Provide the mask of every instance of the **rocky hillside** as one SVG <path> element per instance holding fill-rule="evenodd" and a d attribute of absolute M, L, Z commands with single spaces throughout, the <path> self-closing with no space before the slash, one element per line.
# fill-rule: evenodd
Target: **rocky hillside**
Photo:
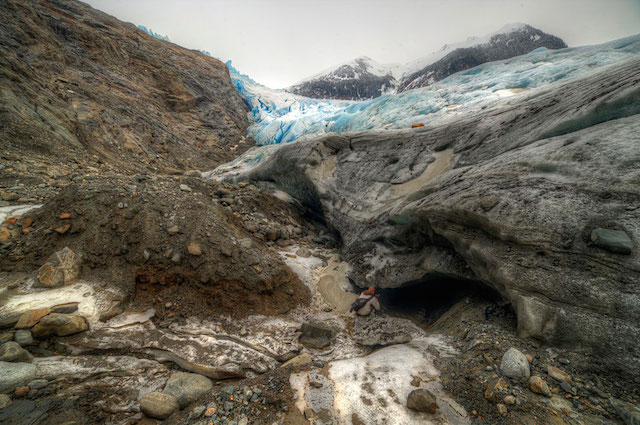
<path fill-rule="evenodd" d="M 505 27 L 495 33 L 482 37 L 472 37 L 465 42 L 444 46 L 439 51 L 405 65 L 385 65 L 379 64 L 367 57 L 363 57 L 311 77 L 289 88 L 290 92 L 308 97 L 333 99 L 360 100 L 375 98 L 384 93 L 400 92 L 430 85 L 455 73 L 492 61 L 506 59 L 525 54 L 539 48 L 558 49 L 568 47 L 561 39 L 525 24 L 513 24 Z"/>
<path fill-rule="evenodd" d="M 68 0 L 44 1 L 21 1 L 7 0 L 0 3 L 0 158 L 15 165 L 21 162 L 32 171 L 39 168 L 46 175 L 48 166 L 53 166 L 56 174 L 73 174 L 88 165 L 123 170 L 164 170 L 209 167 L 228 160 L 243 146 L 243 137 L 248 124 L 244 103 L 232 85 L 227 68 L 217 60 L 151 37 L 131 24 L 121 22 L 80 2 Z"/>

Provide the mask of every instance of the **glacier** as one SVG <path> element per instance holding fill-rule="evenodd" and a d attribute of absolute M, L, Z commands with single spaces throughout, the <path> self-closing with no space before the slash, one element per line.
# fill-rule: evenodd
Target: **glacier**
<path fill-rule="evenodd" d="M 478 110 L 484 110 L 520 98 L 539 95 L 541 90 L 552 90 L 554 84 L 570 79 L 583 77 L 596 70 L 635 58 L 640 52 L 640 34 L 597 45 L 576 47 L 554 50 L 541 48 L 524 55 L 501 61 L 486 63 L 452 75 L 430 86 L 396 94 L 386 94 L 374 99 L 362 101 L 351 101 L 309 98 L 264 86 L 234 67 L 231 60 L 225 62 L 229 70 L 232 82 L 248 107 L 251 124 L 248 130 L 248 136 L 254 139 L 258 146 L 233 162 L 259 162 L 267 150 L 260 147 L 289 143 L 325 133 L 340 133 L 365 130 L 410 128 L 414 125 L 441 125 Z M 168 37 L 155 33 L 140 24 L 138 28 L 155 37 L 165 41 L 170 41 Z M 635 111 L 633 105 L 620 110 Z M 212 56 L 208 51 L 200 50 L 203 55 Z"/>
<path fill-rule="evenodd" d="M 344 101 L 312 99 L 263 86 L 233 67 L 231 61 L 227 62 L 233 83 L 250 109 L 249 115 L 252 122 L 248 132 L 258 145 L 267 145 L 293 142 L 303 137 L 333 132 L 338 133 L 363 130 L 408 128 L 415 124 L 440 125 L 475 110 L 490 108 L 498 103 L 507 102 L 514 96 L 535 96 L 538 89 L 551 89 L 553 83 L 584 76 L 599 68 L 610 66 L 635 57 L 640 53 L 640 34 L 599 45 L 576 47 L 557 50 L 537 49 L 528 54 L 502 61 L 487 63 L 453 75 L 431 86 L 397 94 L 391 94 L 365 101 Z"/>

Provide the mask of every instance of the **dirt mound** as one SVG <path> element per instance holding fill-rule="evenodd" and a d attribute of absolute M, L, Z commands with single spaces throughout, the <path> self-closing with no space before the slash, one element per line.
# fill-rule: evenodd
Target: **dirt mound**
<path fill-rule="evenodd" d="M 93 177 L 67 187 L 41 208 L 28 214 L 29 229 L 27 233 L 13 232 L 12 237 L 0 247 L 0 266 L 3 270 L 32 272 L 42 265 L 51 254 L 67 246 L 83 256 L 82 278 L 94 281 L 108 280 L 122 287 L 133 302 L 142 306 L 154 306 L 159 313 L 158 318 L 175 309 L 183 316 L 219 313 L 242 315 L 251 313 L 270 314 L 287 311 L 308 297 L 308 291 L 282 261 L 273 246 L 276 239 L 306 233 L 297 211 L 286 203 L 256 190 L 253 186 L 238 187 L 216 183 L 207 183 L 197 178 L 136 176 L 132 177 Z M 16 231 L 25 222 L 25 218 L 6 225 Z"/>

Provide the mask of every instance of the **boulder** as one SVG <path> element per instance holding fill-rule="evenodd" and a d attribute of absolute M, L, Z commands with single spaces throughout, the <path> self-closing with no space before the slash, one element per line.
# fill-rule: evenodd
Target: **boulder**
<path fill-rule="evenodd" d="M 373 317 L 369 316 L 365 317 L 357 316 L 354 325 L 354 339 L 358 344 L 368 346 L 383 346 L 407 343 L 412 340 L 412 332 L 416 330 L 416 326 L 408 320 L 398 318 L 386 317 Z"/>
<path fill-rule="evenodd" d="M 524 354 L 515 348 L 510 348 L 503 356 L 500 368 L 502 374 L 510 378 L 517 379 L 523 381 L 527 381 L 530 376 L 530 366 Z"/>
<path fill-rule="evenodd" d="M 294 370 L 298 370 L 303 369 L 312 365 L 312 360 L 311 356 L 307 353 L 303 353 L 291 359 L 284 363 L 281 367 L 290 369 Z"/>
<path fill-rule="evenodd" d="M 627 233 L 621 230 L 615 230 L 600 228 L 595 228 L 591 234 L 591 240 L 596 246 L 614 253 L 624 254 L 628 255 L 631 254 L 633 247 L 633 243 Z"/>
<path fill-rule="evenodd" d="M 24 362 L 31 363 L 33 360 L 33 356 L 26 350 L 20 346 L 17 342 L 13 341 L 9 341 L 0 346 L 0 361 L 5 362 Z"/>
<path fill-rule="evenodd" d="M 151 418 L 163 420 L 169 417 L 171 414 L 179 409 L 179 405 L 177 399 L 173 396 L 168 394 L 157 392 L 152 392 L 145 395 L 140 401 L 140 409 L 143 414 Z"/>
<path fill-rule="evenodd" d="M 23 313 L 20 316 L 15 326 L 18 329 L 27 329 L 31 328 L 38 323 L 41 318 L 47 315 L 52 311 L 48 308 L 41 308 L 39 309 L 35 309 L 29 310 Z"/>
<path fill-rule="evenodd" d="M 14 338 L 15 342 L 17 342 L 20 346 L 24 346 L 31 345 L 33 342 L 33 338 L 30 330 L 17 330 L 15 333 Z"/>
<path fill-rule="evenodd" d="M 333 331 L 318 325 L 310 323 L 304 323 L 300 329 L 300 342 L 306 347 L 316 349 L 322 349 L 330 345 L 333 334 Z"/>
<path fill-rule="evenodd" d="M 12 392 L 17 388 L 25 386 L 36 377 L 36 366 L 30 363 L 16 363 L 0 361 L 0 392 Z"/>
<path fill-rule="evenodd" d="M 77 315 L 52 313 L 40 319 L 40 320 L 32 329 L 33 336 L 37 338 L 45 338 L 51 336 L 65 336 L 81 332 L 88 329 L 88 325 L 85 318 Z"/>
<path fill-rule="evenodd" d="M 547 384 L 543 379 L 538 376 L 532 376 L 529 380 L 529 386 L 532 392 L 543 395 L 547 397 L 551 397 L 551 392 Z"/>
<path fill-rule="evenodd" d="M 547 366 L 547 372 L 549 376 L 559 382 L 561 382 L 565 381 L 569 383 L 573 382 L 572 381 L 571 375 L 564 371 L 560 369 L 553 366 Z"/>
<path fill-rule="evenodd" d="M 5 342 L 12 341 L 14 338 L 14 333 L 8 332 L 0 334 L 0 344 L 4 344 Z"/>
<path fill-rule="evenodd" d="M 415 411 L 429 413 L 434 414 L 438 409 L 437 401 L 435 396 L 429 391 L 425 389 L 416 389 L 409 394 L 407 401 L 407 408 Z"/>
<path fill-rule="evenodd" d="M 61 250 L 56 252 L 50 256 L 46 263 L 38 269 L 37 282 L 40 286 L 49 287 L 57 287 L 69 284 L 78 278 L 80 274 L 82 260 L 81 256 L 67 247 Z"/>
<path fill-rule="evenodd" d="M 491 380 L 490 380 L 486 387 L 484 395 L 485 399 L 489 400 L 494 402 L 499 400 L 503 397 L 506 392 L 507 388 L 507 384 L 503 378 L 496 378 Z"/>
<path fill-rule="evenodd" d="M 9 395 L 5 394 L 0 394 L 0 410 L 3 409 L 11 404 L 11 399 Z"/>
<path fill-rule="evenodd" d="M 167 382 L 163 392 L 176 398 L 181 409 L 197 399 L 201 394 L 209 390 L 213 387 L 212 381 L 207 377 L 197 374 L 192 373 L 176 372 L 171 376 Z"/>

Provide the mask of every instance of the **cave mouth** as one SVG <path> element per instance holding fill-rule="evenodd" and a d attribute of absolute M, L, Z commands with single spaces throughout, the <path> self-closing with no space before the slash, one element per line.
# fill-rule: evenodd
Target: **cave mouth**
<path fill-rule="evenodd" d="M 479 281 L 456 279 L 444 276 L 429 276 L 428 278 L 415 282 L 409 283 L 397 288 L 381 288 L 377 290 L 382 307 L 383 312 L 389 315 L 409 319 L 425 330 L 429 329 L 440 318 L 461 302 L 465 300 L 465 305 L 455 313 L 461 320 L 466 310 L 477 320 L 490 320 L 495 317 L 504 320 L 515 329 L 517 325 L 516 315 L 510 303 L 503 298 L 496 290 Z"/>

